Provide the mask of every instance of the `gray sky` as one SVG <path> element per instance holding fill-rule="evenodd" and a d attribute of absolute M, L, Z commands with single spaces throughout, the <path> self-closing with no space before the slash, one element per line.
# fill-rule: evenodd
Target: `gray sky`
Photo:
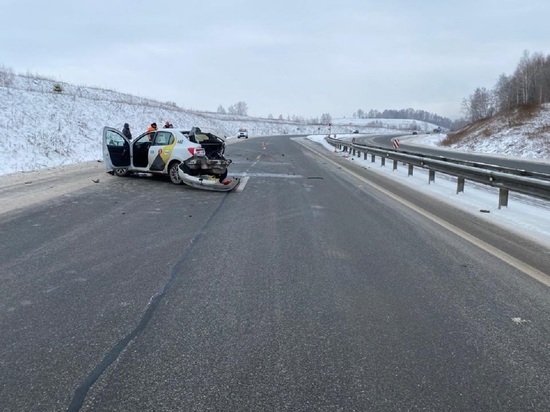
<path fill-rule="evenodd" d="M 455 119 L 461 116 L 460 103 L 478 87 L 493 88 L 500 74 L 512 74 L 524 52 L 550 54 L 550 0 L 480 0 L 476 1 L 388 0 L 279 0 L 266 3 L 261 0 L 159 0 L 153 1 L 131 0 L 0 0 L 0 13 L 3 17 L 0 32 L 0 65 L 20 73 L 39 74 L 72 84 L 101 87 L 163 101 L 172 101 L 184 108 L 215 111 L 220 104 L 226 108 L 239 101 L 247 102 L 250 115 L 320 117 L 324 112 L 336 117 L 350 117 L 358 110 L 415 108 Z"/>

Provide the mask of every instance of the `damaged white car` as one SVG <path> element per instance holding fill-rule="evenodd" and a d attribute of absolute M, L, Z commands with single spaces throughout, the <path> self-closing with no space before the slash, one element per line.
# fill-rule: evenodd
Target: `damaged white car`
<path fill-rule="evenodd" d="M 172 128 L 162 129 L 144 133 L 133 140 L 127 139 L 119 130 L 109 127 L 103 127 L 103 154 L 106 170 L 118 176 L 127 176 L 133 173 L 147 173 L 167 175 L 174 184 L 185 184 L 201 189 L 217 191 L 230 191 L 238 185 L 240 179 L 234 178 L 228 178 L 228 167 L 231 163 L 230 159 L 225 159 L 225 139 L 223 134 L 213 129 L 194 127 L 187 131 Z"/>

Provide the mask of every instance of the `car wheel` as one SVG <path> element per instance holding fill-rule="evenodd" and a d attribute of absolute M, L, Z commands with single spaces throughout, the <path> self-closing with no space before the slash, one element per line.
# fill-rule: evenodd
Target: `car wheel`
<path fill-rule="evenodd" d="M 118 168 L 114 170 L 114 174 L 117 176 L 122 177 L 128 176 L 130 173 L 127 168 Z"/>
<path fill-rule="evenodd" d="M 170 179 L 173 184 L 179 185 L 183 183 L 180 177 L 179 176 L 178 171 L 180 163 L 179 161 L 173 161 L 169 166 L 169 171 L 168 169 Z"/>

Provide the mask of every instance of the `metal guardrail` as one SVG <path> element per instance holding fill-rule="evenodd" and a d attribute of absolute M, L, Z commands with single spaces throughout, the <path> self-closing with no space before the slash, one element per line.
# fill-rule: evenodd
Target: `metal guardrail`
<path fill-rule="evenodd" d="M 464 192 L 465 179 L 494 187 L 499 189 L 499 209 L 503 206 L 508 207 L 509 190 L 550 201 L 550 175 L 494 165 L 449 158 L 405 152 L 352 142 L 346 142 L 326 136 L 327 142 L 340 150 L 347 151 L 354 155 L 363 156 L 365 160 L 370 153 L 372 162 L 375 162 L 376 156 L 380 157 L 382 167 L 387 159 L 393 160 L 393 170 L 397 169 L 397 164 L 401 162 L 408 165 L 408 176 L 412 175 L 414 166 L 429 170 L 429 183 L 435 181 L 435 171 L 457 177 L 457 193 Z"/>

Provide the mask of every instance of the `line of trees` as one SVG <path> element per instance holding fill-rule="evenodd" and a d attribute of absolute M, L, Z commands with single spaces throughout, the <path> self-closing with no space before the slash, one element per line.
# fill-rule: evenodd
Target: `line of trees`
<path fill-rule="evenodd" d="M 409 119 L 427 122 L 447 128 L 451 128 L 453 124 L 453 120 L 422 110 L 417 110 L 410 108 L 397 110 L 389 109 L 381 111 L 371 109 L 367 112 L 360 109 L 353 113 L 353 118 L 370 118 L 377 119 L 375 118 L 394 119 Z"/>
<path fill-rule="evenodd" d="M 496 114 L 524 105 L 550 103 L 550 55 L 545 56 L 541 53 L 530 54 L 526 49 L 512 75 L 501 74 L 493 89 L 477 88 L 473 94 L 463 100 L 462 105 L 462 110 L 471 122 L 489 118 Z"/>
<path fill-rule="evenodd" d="M 238 115 L 247 116 L 248 114 L 248 107 L 247 103 L 243 101 L 240 101 L 230 106 L 226 109 L 220 104 L 217 109 L 217 113 L 222 114 L 227 114 Z"/>

